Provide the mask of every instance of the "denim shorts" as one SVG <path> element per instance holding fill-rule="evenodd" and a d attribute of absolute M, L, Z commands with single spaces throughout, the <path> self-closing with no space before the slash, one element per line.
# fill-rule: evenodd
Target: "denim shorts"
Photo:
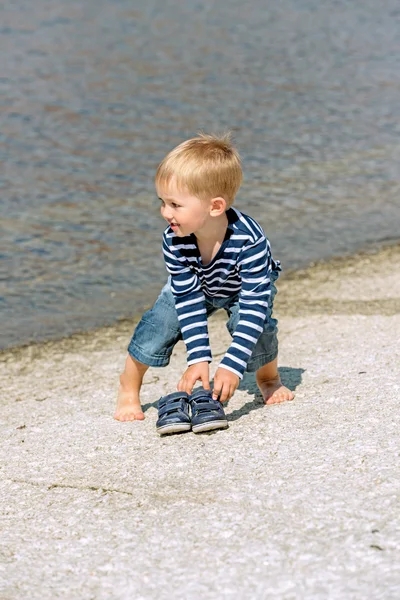
<path fill-rule="evenodd" d="M 163 288 L 153 307 L 144 314 L 136 328 L 128 348 L 129 355 L 141 363 L 154 367 L 163 367 L 168 365 L 175 345 L 182 337 L 173 295 L 170 286 L 170 279 Z M 275 359 L 278 353 L 277 326 L 277 320 L 272 317 L 273 302 L 276 292 L 275 282 L 279 274 L 274 272 L 271 275 L 271 297 L 263 332 L 257 342 L 247 365 L 247 371 L 252 372 Z M 227 298 L 213 298 L 206 296 L 207 318 L 220 309 L 225 309 L 228 319 L 226 325 L 229 332 L 232 336 L 239 321 L 239 295 Z"/>

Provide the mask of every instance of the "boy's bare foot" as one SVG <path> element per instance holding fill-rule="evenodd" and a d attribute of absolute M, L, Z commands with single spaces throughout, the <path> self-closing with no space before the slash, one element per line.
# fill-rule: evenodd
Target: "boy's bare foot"
<path fill-rule="evenodd" d="M 141 407 L 139 395 L 143 377 L 149 367 L 137 361 L 128 355 L 126 359 L 124 372 L 120 376 L 120 385 L 118 393 L 117 404 L 116 411 L 114 415 L 115 420 L 126 421 L 143 420 L 145 417 Z"/>
<path fill-rule="evenodd" d="M 125 391 L 121 386 L 119 390 L 118 395 L 116 411 L 114 415 L 114 419 L 121 421 L 126 421 L 143 420 L 145 417 L 141 407 L 140 401 L 138 396 L 132 391 Z"/>
<path fill-rule="evenodd" d="M 257 383 L 263 397 L 264 403 L 268 405 L 293 400 L 294 396 L 293 392 L 284 386 L 283 385 L 279 376 L 279 375 L 274 378 L 270 379 L 265 379 L 257 374 L 256 377 Z"/>

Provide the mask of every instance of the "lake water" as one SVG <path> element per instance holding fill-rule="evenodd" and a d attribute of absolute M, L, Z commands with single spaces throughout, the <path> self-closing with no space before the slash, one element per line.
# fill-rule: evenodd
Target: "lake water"
<path fill-rule="evenodd" d="M 154 169 L 170 148 L 198 131 L 221 132 L 230 129 L 243 159 L 245 181 L 235 205 L 259 220 L 271 241 L 275 257 L 288 269 L 381 243 L 400 239 L 400 10 L 398 0 L 351 2 L 344 0 L 216 1 L 139 0 L 7 0 L 0 6 L 0 153 L 1 167 L 0 296 L 1 348 L 66 335 L 139 314 L 154 299 L 166 277 L 161 252 L 161 233 L 164 227 L 153 185 Z"/>

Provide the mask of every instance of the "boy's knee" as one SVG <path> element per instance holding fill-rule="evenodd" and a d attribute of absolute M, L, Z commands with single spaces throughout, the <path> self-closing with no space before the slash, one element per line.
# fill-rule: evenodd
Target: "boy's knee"
<path fill-rule="evenodd" d="M 240 317 L 239 312 L 239 306 L 235 304 L 229 310 L 228 315 L 229 313 L 229 318 L 226 324 L 228 331 L 232 337 L 236 329 L 239 322 Z"/>
<path fill-rule="evenodd" d="M 149 366 L 166 366 L 169 362 L 169 358 L 176 343 L 181 337 L 180 327 L 172 295 L 167 285 L 163 289 L 154 306 L 143 315 L 136 328 L 128 348 L 128 352 L 132 358 Z"/>

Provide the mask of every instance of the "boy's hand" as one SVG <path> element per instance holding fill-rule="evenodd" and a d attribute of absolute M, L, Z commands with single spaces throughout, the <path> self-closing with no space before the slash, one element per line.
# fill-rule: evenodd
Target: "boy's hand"
<path fill-rule="evenodd" d="M 240 380 L 238 376 L 232 372 L 222 367 L 217 369 L 214 378 L 213 395 L 213 399 L 219 399 L 221 403 L 229 400 L 233 395 L 237 388 Z"/>
<path fill-rule="evenodd" d="M 177 391 L 184 391 L 191 395 L 195 382 L 199 380 L 202 382 L 204 389 L 210 389 L 209 376 L 209 362 L 200 362 L 192 365 L 187 368 L 180 380 L 177 387 Z"/>

